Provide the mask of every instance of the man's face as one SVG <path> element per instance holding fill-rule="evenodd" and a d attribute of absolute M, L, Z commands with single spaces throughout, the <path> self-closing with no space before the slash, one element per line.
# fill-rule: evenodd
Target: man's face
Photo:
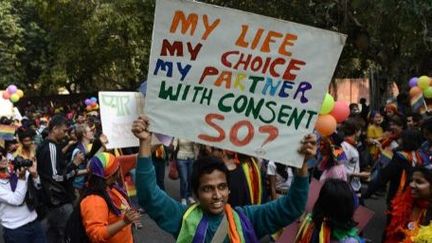
<path fill-rule="evenodd" d="M 81 115 L 80 114 L 77 118 L 77 121 L 75 121 L 79 124 L 83 124 L 85 121 L 85 117 Z"/>
<path fill-rule="evenodd" d="M 31 147 L 33 143 L 33 141 L 31 137 L 26 137 L 22 139 L 21 142 L 22 146 L 27 149 Z"/>
<path fill-rule="evenodd" d="M 66 125 L 60 125 L 62 126 L 57 126 L 53 128 L 54 136 L 57 141 L 60 141 L 66 136 L 68 129 Z"/>
<path fill-rule="evenodd" d="M 352 106 L 351 109 L 350 113 L 352 114 L 356 114 L 360 113 L 360 110 L 358 106 Z"/>
<path fill-rule="evenodd" d="M 392 122 L 390 122 L 390 131 L 394 133 L 392 134 L 399 135 L 400 135 L 401 131 L 402 133 L 403 127 L 396 124 Z"/>
<path fill-rule="evenodd" d="M 412 129 L 416 127 L 416 125 L 414 121 L 412 116 L 408 116 L 407 119 L 407 127 L 410 129 Z"/>
<path fill-rule="evenodd" d="M 204 174 L 200 176 L 199 183 L 198 193 L 197 197 L 203 210 L 209 213 L 214 214 L 221 214 L 224 210 L 224 208 L 228 200 L 229 190 L 226 175 L 222 172 L 218 170 L 215 170 L 209 174 Z"/>
<path fill-rule="evenodd" d="M 92 129 L 91 128 L 87 126 L 85 130 L 84 137 L 89 140 L 92 141 L 94 137 L 94 133 Z"/>

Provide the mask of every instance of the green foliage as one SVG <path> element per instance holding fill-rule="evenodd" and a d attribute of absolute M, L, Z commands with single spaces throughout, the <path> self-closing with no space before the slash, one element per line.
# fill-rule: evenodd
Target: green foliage
<path fill-rule="evenodd" d="M 16 84 L 35 95 L 56 93 L 59 87 L 64 87 L 73 92 L 80 92 L 102 90 L 135 89 L 142 79 L 146 79 L 151 39 L 155 0 L 1 0 L 0 8 L 0 88 L 12 83 Z M 258 0 L 206 0 L 205 2 L 233 8 L 348 34 L 349 37 L 336 70 L 335 77 L 364 77 L 370 70 L 379 71 L 386 80 L 395 80 L 400 84 L 405 84 L 409 76 L 432 73 L 432 0 L 405 0 L 401 1 L 387 0 Z"/>
<path fill-rule="evenodd" d="M 18 57 L 25 49 L 23 45 L 23 34 L 24 30 L 20 24 L 20 16 L 14 13 L 13 8 L 10 2 L 6 1 L 0 1 L 0 85 L 5 86 L 9 85 L 9 84 L 18 82 L 22 77 L 22 67 Z"/>

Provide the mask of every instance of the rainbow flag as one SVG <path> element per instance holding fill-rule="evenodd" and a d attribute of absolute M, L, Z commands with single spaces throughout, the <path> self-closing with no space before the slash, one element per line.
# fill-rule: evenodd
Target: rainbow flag
<path fill-rule="evenodd" d="M 420 108 L 424 106 L 424 102 L 425 102 L 424 98 L 422 94 L 420 94 L 410 100 L 411 107 L 413 112 L 419 112 Z"/>
<path fill-rule="evenodd" d="M 14 133 L 15 135 L 15 127 L 7 125 L 0 125 L 0 139 L 7 140 L 7 141 L 14 140 L 15 138 Z"/>
<path fill-rule="evenodd" d="M 131 176 L 129 172 L 124 178 L 124 184 L 126 188 L 127 194 L 130 197 L 135 197 L 136 195 L 136 188 Z"/>

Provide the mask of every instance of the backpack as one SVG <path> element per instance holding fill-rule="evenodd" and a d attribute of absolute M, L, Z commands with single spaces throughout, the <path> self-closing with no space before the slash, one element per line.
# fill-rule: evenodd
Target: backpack
<path fill-rule="evenodd" d="M 67 221 L 64 234 L 64 242 L 67 243 L 89 243 L 90 241 L 86 233 L 85 229 L 83 225 L 82 220 L 80 209 L 80 205 L 78 203 L 78 205 L 74 207 L 74 209 L 69 218 Z"/>

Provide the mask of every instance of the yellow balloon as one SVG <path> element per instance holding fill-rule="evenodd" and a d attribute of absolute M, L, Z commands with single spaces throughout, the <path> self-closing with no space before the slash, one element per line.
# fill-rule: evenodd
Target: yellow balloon
<path fill-rule="evenodd" d="M 16 92 L 16 95 L 17 93 L 19 97 L 22 98 L 24 96 L 24 92 L 20 89 L 19 88 Z"/>
<path fill-rule="evenodd" d="M 429 77 L 424 75 L 420 77 L 417 82 L 417 86 L 423 90 L 426 90 L 428 88 L 431 81 Z"/>

